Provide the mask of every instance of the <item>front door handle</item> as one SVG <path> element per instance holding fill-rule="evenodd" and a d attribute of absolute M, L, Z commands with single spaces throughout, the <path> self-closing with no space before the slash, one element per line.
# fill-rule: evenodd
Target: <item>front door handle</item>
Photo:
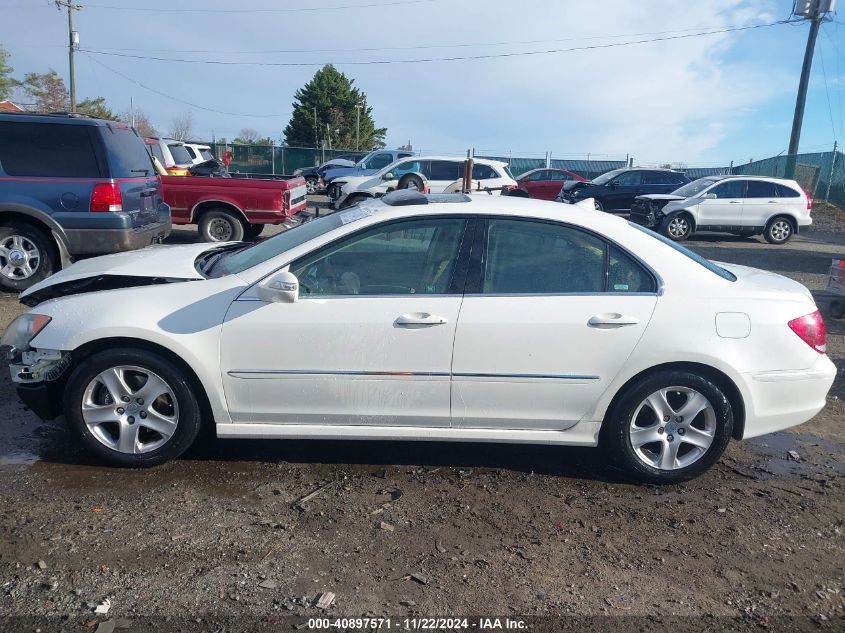
<path fill-rule="evenodd" d="M 591 317 L 587 322 L 590 327 L 601 329 L 610 329 L 639 324 L 638 318 L 617 313 L 603 313 Z"/>
<path fill-rule="evenodd" d="M 741 202 L 737 200 L 732 200 L 731 199 L 730 204 L 738 204 Z"/>
<path fill-rule="evenodd" d="M 448 319 L 444 317 L 424 312 L 417 312 L 415 313 L 403 314 L 396 319 L 395 324 L 399 326 L 411 326 L 415 325 L 420 326 L 426 326 L 441 325 L 447 323 Z"/>

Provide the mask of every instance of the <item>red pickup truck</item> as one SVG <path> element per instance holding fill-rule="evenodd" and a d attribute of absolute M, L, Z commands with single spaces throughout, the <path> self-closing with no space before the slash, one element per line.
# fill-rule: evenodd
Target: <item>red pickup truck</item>
<path fill-rule="evenodd" d="M 286 180 L 239 178 L 227 178 L 196 176 L 167 176 L 161 175 L 163 200 L 171 207 L 172 224 L 197 224 L 202 238 L 208 242 L 251 240 L 259 235 L 266 224 L 278 224 L 306 208 L 306 182 L 301 176 Z"/>

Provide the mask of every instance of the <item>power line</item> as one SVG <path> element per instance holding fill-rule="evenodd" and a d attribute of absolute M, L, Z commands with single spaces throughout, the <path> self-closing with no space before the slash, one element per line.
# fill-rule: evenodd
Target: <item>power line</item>
<path fill-rule="evenodd" d="M 128 7 L 109 5 L 85 4 L 86 8 L 109 10 L 118 10 L 140 12 L 181 13 L 217 13 L 221 14 L 244 13 L 293 13 L 372 8 L 379 8 L 429 3 L 436 0 L 395 0 L 390 2 L 336 5 L 330 6 L 284 8 L 241 8 L 227 9 L 205 8 L 165 8 L 134 6 Z"/>
<path fill-rule="evenodd" d="M 837 137 L 830 97 L 827 78 L 823 50 L 819 56 L 822 69 L 822 73 L 829 112 L 830 121 L 832 129 L 832 133 L 835 141 Z"/>
<path fill-rule="evenodd" d="M 120 57 L 168 62 L 216 65 L 284 67 L 306 67 L 323 66 L 329 63 L 337 65 L 352 65 L 356 66 L 443 62 L 477 60 L 541 55 L 610 48 L 684 39 L 696 37 L 757 29 L 792 23 L 790 19 L 775 22 L 743 26 L 730 27 L 707 31 L 648 39 L 573 47 L 532 51 L 482 54 L 476 55 L 391 60 L 345 61 L 319 62 L 265 62 L 189 59 L 136 55 L 84 49 L 87 53 Z"/>
<path fill-rule="evenodd" d="M 658 35 L 687 33 L 691 31 L 705 31 L 724 27 L 704 26 L 672 30 L 608 35 L 600 35 L 554 39 L 463 43 L 375 47 L 350 48 L 296 49 L 279 49 L 244 51 L 229 51 L 217 49 L 162 49 L 140 48 L 104 47 L 88 48 L 90 52 L 113 51 L 139 51 L 169 53 L 213 53 L 230 55 L 243 54 L 272 54 L 338 52 L 368 52 L 435 49 L 448 48 L 465 48 L 510 45 L 521 45 L 593 40 Z"/>
<path fill-rule="evenodd" d="M 100 61 L 81 51 L 87 58 L 111 72 L 140 87 L 151 92 L 177 102 L 205 111 L 231 116 L 238 116 L 252 118 L 288 118 L 291 114 L 250 114 L 224 111 L 211 108 L 181 99 L 172 95 L 150 87 L 119 71 L 106 65 Z"/>

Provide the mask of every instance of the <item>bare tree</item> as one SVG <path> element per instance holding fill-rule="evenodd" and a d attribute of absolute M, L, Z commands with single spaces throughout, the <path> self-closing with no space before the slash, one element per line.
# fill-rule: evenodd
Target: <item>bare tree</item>
<path fill-rule="evenodd" d="M 238 136 L 234 141 L 245 144 L 254 144 L 259 138 L 259 132 L 252 128 L 242 128 L 240 131 Z"/>
<path fill-rule="evenodd" d="M 171 123 L 170 136 L 175 139 L 180 140 L 189 140 L 193 134 L 193 116 L 190 110 L 185 112 L 173 118 Z"/>
<path fill-rule="evenodd" d="M 141 110 L 136 108 L 134 114 L 134 127 L 140 136 L 157 137 L 159 133 L 147 115 Z M 121 120 L 132 125 L 133 119 L 132 113 L 126 112 L 121 115 Z"/>

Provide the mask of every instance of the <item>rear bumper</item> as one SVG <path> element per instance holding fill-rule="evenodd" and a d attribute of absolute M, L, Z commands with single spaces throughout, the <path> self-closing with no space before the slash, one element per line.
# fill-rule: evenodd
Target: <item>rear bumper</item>
<path fill-rule="evenodd" d="M 66 235 L 69 253 L 74 256 L 79 255 L 96 255 L 113 253 L 143 248 L 155 242 L 159 242 L 169 236 L 171 231 L 171 221 L 169 217 L 165 220 L 161 220 L 138 227 L 119 229 L 66 229 Z"/>
<path fill-rule="evenodd" d="M 805 370 L 787 371 L 757 372 L 742 375 L 751 397 L 746 402 L 747 411 L 743 439 L 747 439 L 802 424 L 816 415 L 826 405 L 826 397 L 834 381 L 837 370 L 835 366 L 826 355 L 821 355 L 813 366 Z"/>

